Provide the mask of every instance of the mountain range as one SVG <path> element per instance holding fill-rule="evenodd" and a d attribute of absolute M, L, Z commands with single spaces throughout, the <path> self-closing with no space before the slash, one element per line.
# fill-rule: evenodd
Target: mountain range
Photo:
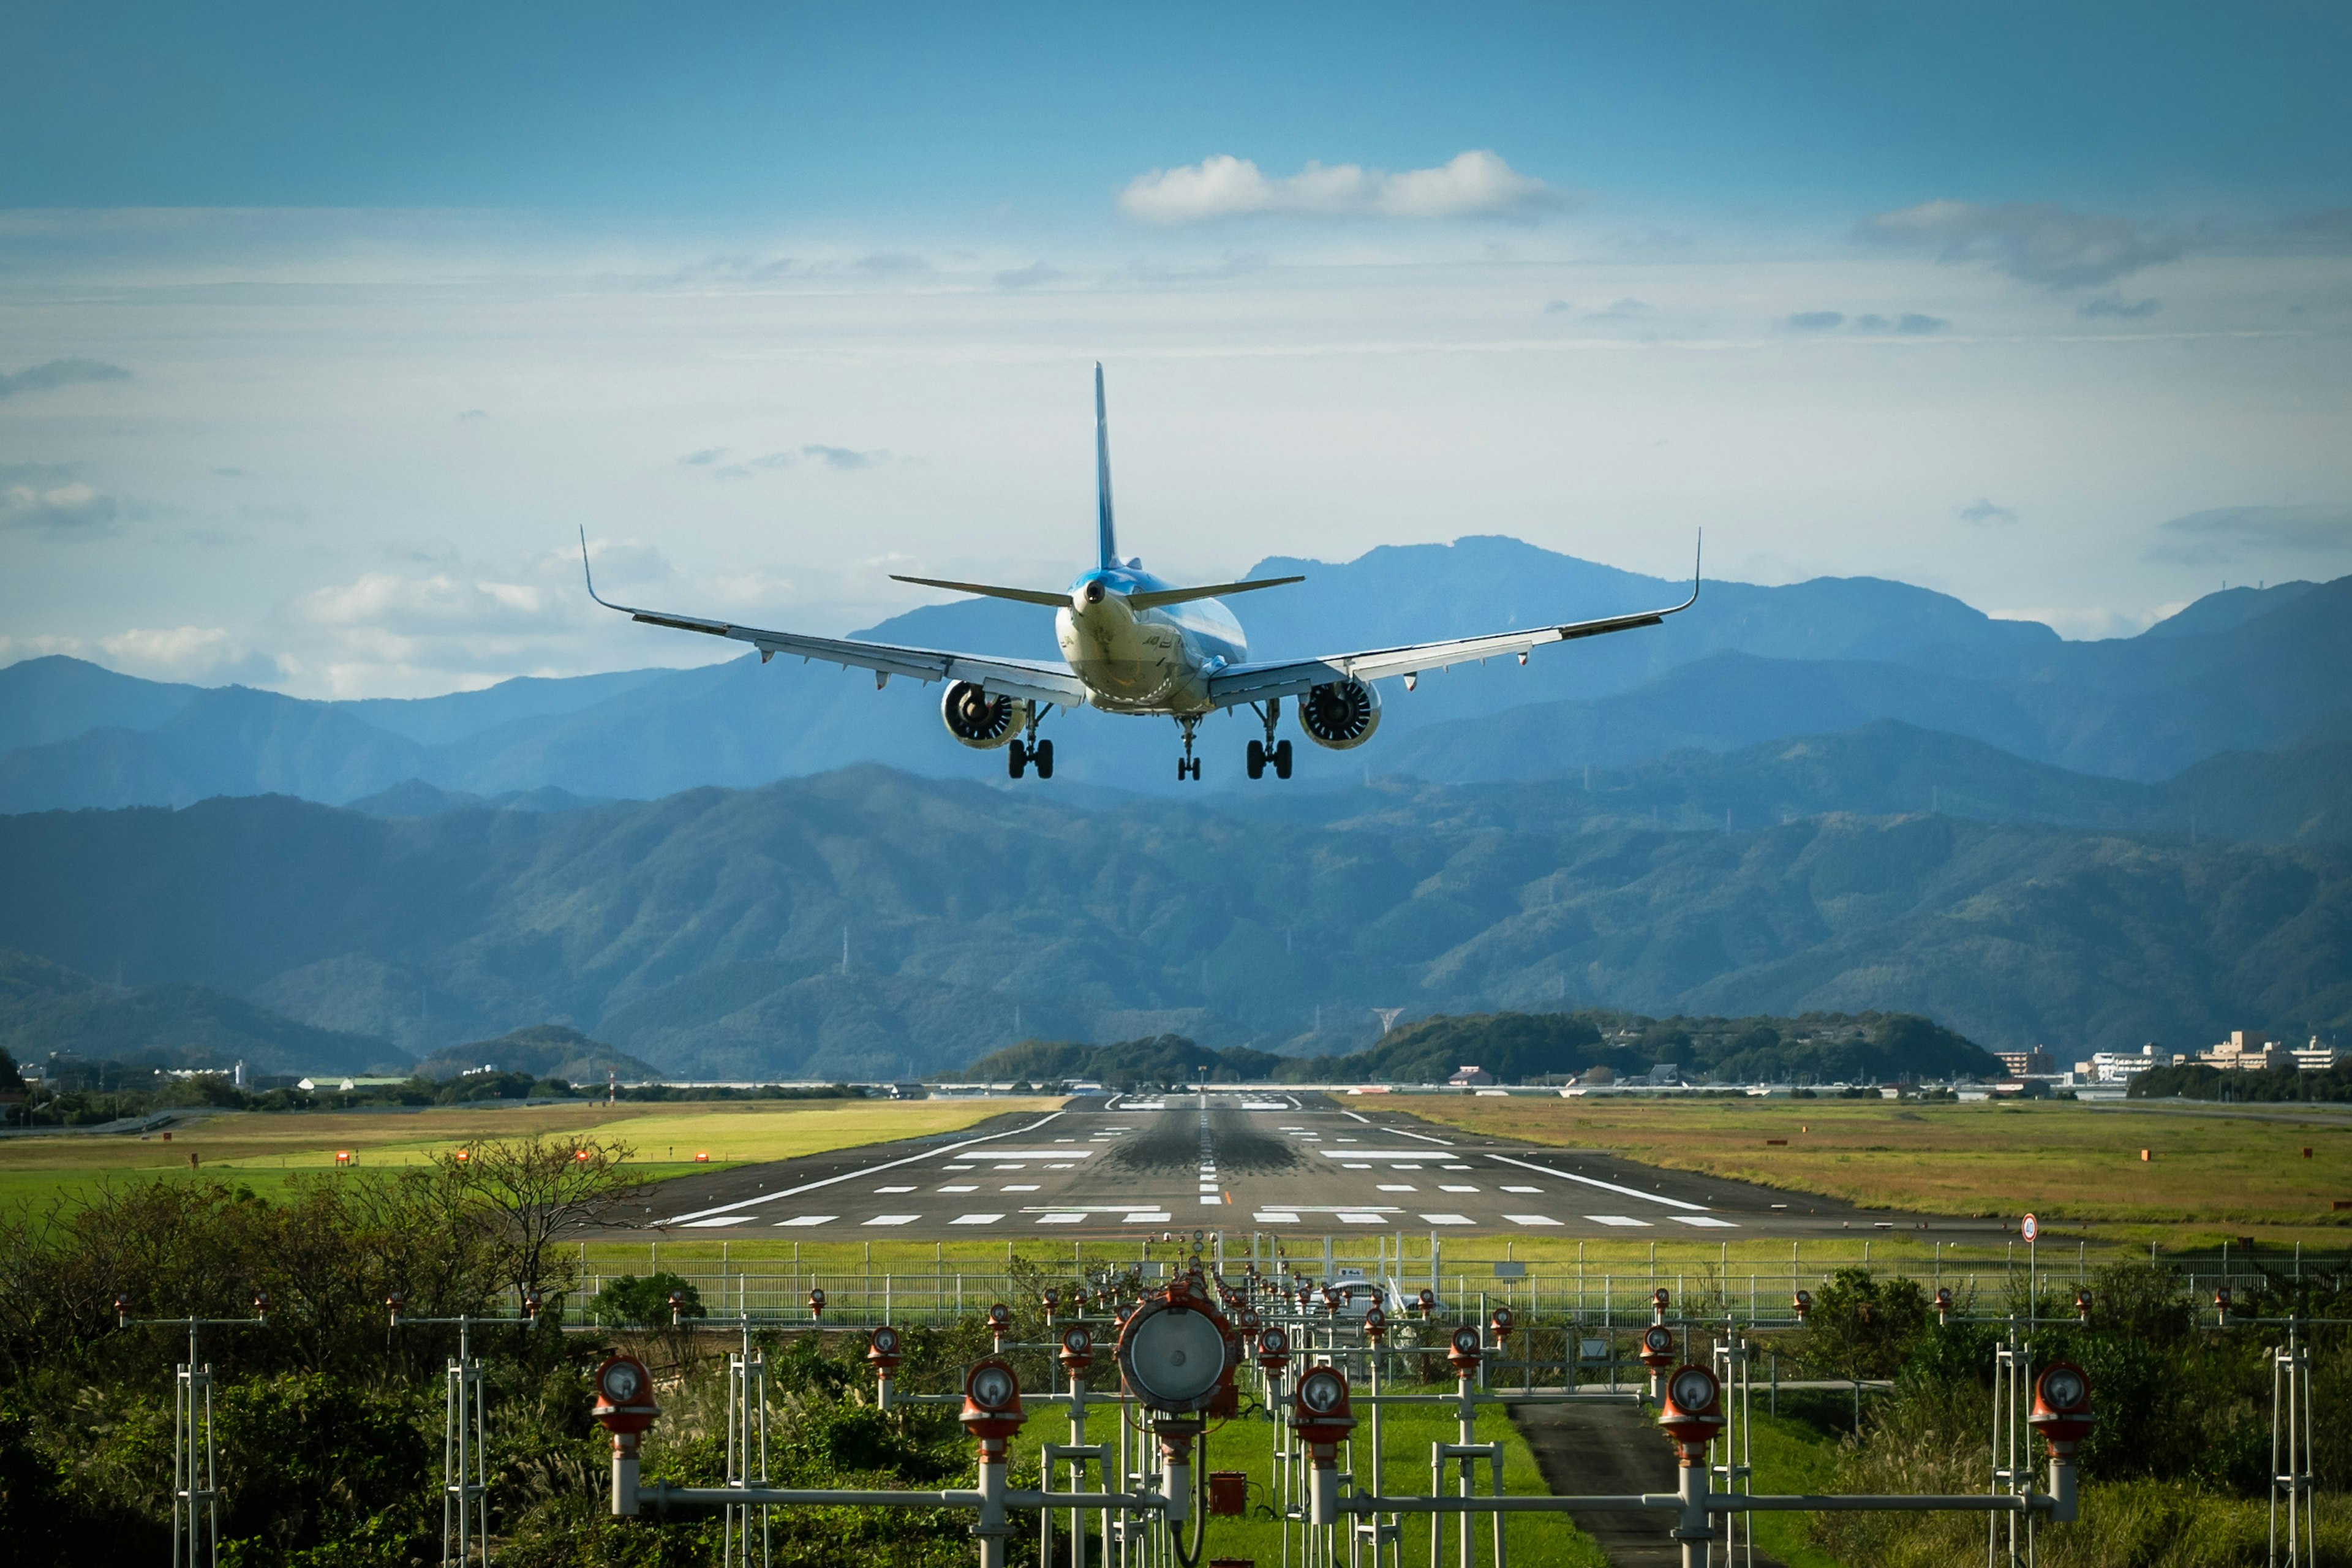
<path fill-rule="evenodd" d="M 2298 741 L 2352 704 L 2352 579 L 2214 594 L 2137 638 L 2068 644 L 2039 624 L 1992 619 L 1950 597 L 1898 583 L 1853 577 L 1769 587 L 1711 581 L 1696 609 L 1658 627 L 1430 676 L 1412 694 L 1389 682 L 1381 733 L 1363 751 L 1338 755 L 1299 746 L 1306 783 L 1384 773 L 1446 782 L 1555 776 L 1697 748 L 1717 752 L 1887 720 L 1957 735 L 2078 773 L 2156 783 L 2223 752 L 2272 750 Z M 869 760 L 936 777 L 1001 778 L 1003 757 L 953 745 L 938 721 L 938 690 L 784 659 L 507 683 L 417 700 L 311 701 L 245 688 L 205 689 L 139 680 L 59 656 L 0 668 L 0 811 L 191 803 L 216 795 L 286 793 L 338 805 L 381 796 L 415 779 L 440 791 L 551 809 L 585 798 L 655 798 L 707 784 L 741 788 Z M 1251 574 L 1305 574 L 1306 584 L 1252 596 L 1243 606 L 1257 658 L 1405 642 L 1671 603 L 1684 587 L 1493 537 L 1445 544 L 1381 548 L 1344 564 L 1271 557 Z M 1058 788 L 1085 784 L 1168 794 L 1173 727 L 1081 711 L 1047 720 L 1057 741 Z M 1039 658 L 1055 657 L 1051 612 L 999 600 L 921 607 L 856 636 Z M 1205 726 L 1211 790 L 1245 789 L 1237 761 L 1250 721 Z M 644 627 L 648 654 L 684 635 Z"/>
<path fill-rule="evenodd" d="M 1614 1008 L 1663 1016 L 1915 1012 L 1993 1049 L 2048 1043 L 2063 1056 L 2158 1042 L 2202 1046 L 2233 1026 L 2327 1034 L 2352 1021 L 2352 848 L 1907 814 L 1816 814 L 1732 830 L 1580 816 L 1581 792 L 1543 783 L 1456 786 L 1387 784 L 1257 798 L 1255 810 L 1134 797 L 1086 804 L 1034 791 L 917 777 L 870 765 L 740 791 L 708 789 L 555 813 L 469 807 L 393 819 L 277 796 L 214 799 L 191 806 L 0 816 L 0 945 L 137 984 L 203 984 L 326 1031 L 385 1037 L 414 1056 L 541 1022 L 574 1026 L 677 1078 L 873 1078 L 936 1073 L 1029 1037 L 1112 1042 L 1164 1034 L 1300 1056 L 1347 1054 L 1378 1038 L 1377 1008 L 1425 1014 Z"/>

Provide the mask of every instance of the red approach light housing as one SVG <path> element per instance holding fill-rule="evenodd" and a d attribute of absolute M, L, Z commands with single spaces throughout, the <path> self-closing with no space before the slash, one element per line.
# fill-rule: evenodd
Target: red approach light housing
<path fill-rule="evenodd" d="M 895 1328 L 886 1324 L 875 1328 L 870 1334 L 866 1358 L 879 1377 L 889 1377 L 904 1359 L 899 1334 Z"/>
<path fill-rule="evenodd" d="M 1416 1307 L 1424 1321 L 1433 1315 L 1437 1306 L 1437 1302 L 1434 1291 L 1430 1288 L 1424 1287 L 1420 1289 L 1416 1300 Z"/>
<path fill-rule="evenodd" d="M 820 1321 L 826 1303 L 825 1292 L 820 1288 L 812 1288 L 807 1294 L 807 1303 L 812 1314 L 813 1320 Z"/>
<path fill-rule="evenodd" d="M 257 1321 L 266 1323 L 268 1317 L 270 1302 L 269 1295 L 266 1289 L 257 1289 L 252 1299 L 252 1309 Z"/>
<path fill-rule="evenodd" d="M 1335 1367 L 1314 1367 L 1302 1375 L 1294 1396 L 1294 1426 L 1302 1440 L 1310 1446 L 1315 1468 L 1327 1469 L 1333 1468 L 1336 1446 L 1355 1427 L 1348 1380 Z"/>
<path fill-rule="evenodd" d="M 1447 1359 L 1459 1378 L 1467 1379 L 1475 1374 L 1483 1358 L 1483 1349 L 1478 1331 L 1469 1325 L 1464 1325 L 1454 1331 L 1447 1352 Z"/>
<path fill-rule="evenodd" d="M 1257 1359 L 1262 1370 L 1271 1375 L 1279 1375 L 1290 1360 L 1290 1348 L 1286 1331 L 1277 1324 L 1265 1327 L 1257 1335 Z"/>
<path fill-rule="evenodd" d="M 1244 1305 L 1235 1317 L 1235 1325 L 1245 1334 L 1255 1334 L 1260 1326 L 1262 1321 L 1254 1307 Z"/>
<path fill-rule="evenodd" d="M 1376 1304 L 1369 1309 L 1363 1320 L 1362 1328 L 1366 1338 L 1376 1344 L 1383 1339 L 1387 1323 L 1386 1313 L 1380 1305 Z"/>
<path fill-rule="evenodd" d="M 674 1289 L 668 1293 L 667 1301 L 673 1328 L 681 1326 L 683 1313 L 687 1304 L 685 1296 L 682 1290 Z"/>
<path fill-rule="evenodd" d="M 1042 1293 L 1040 1300 L 1047 1323 L 1051 1323 L 1059 1307 L 1059 1299 L 1058 1292 L 1052 1289 L 1048 1289 Z"/>
<path fill-rule="evenodd" d="M 1939 1324 L 1947 1323 L 1953 1306 L 1953 1297 L 1948 1288 L 1937 1289 L 1935 1294 L 1934 1303 Z"/>
<path fill-rule="evenodd" d="M 598 1368 L 594 1379 L 597 1399 L 592 1414 L 614 1436 L 640 1434 L 648 1428 L 660 1410 L 653 1396 L 651 1377 L 643 1363 L 629 1355 L 614 1355 Z"/>
<path fill-rule="evenodd" d="M 399 1326 L 405 1304 L 404 1292 L 395 1289 L 389 1292 L 385 1301 L 390 1325 L 395 1328 Z"/>
<path fill-rule="evenodd" d="M 2216 1289 L 2213 1299 L 2218 1321 L 2223 1327 L 2227 1324 L 2231 1305 L 2231 1292 L 2226 1285 Z"/>
<path fill-rule="evenodd" d="M 1082 1324 L 1074 1324 L 1065 1329 L 1061 1334 L 1057 1358 L 1067 1374 L 1074 1378 L 1083 1375 L 1091 1366 L 1093 1358 L 1093 1342 L 1091 1331 Z"/>
<path fill-rule="evenodd" d="M 1516 1321 L 1515 1315 L 1508 1306 L 1498 1306 L 1491 1312 L 1489 1326 L 1498 1343 L 1507 1341 L 1514 1330 Z"/>
<path fill-rule="evenodd" d="M 1674 1333 L 1663 1324 L 1654 1324 L 1643 1333 L 1641 1361 L 1654 1374 L 1662 1373 L 1675 1363 Z"/>
<path fill-rule="evenodd" d="M 1681 1449 L 1681 1461 L 1685 1467 L 1703 1462 L 1706 1447 L 1725 1425 L 1720 1405 L 1720 1384 L 1711 1370 L 1705 1366 L 1688 1363 L 1675 1370 L 1665 1381 L 1664 1395 L 1658 1423 Z"/>
<path fill-rule="evenodd" d="M 1012 1320 L 1011 1310 L 1007 1304 L 1001 1302 L 992 1304 L 986 1310 L 986 1320 L 991 1331 L 1000 1338 L 1010 1331 Z"/>
<path fill-rule="evenodd" d="M 1171 1415 L 1230 1414 L 1239 1399 L 1232 1377 L 1244 1348 L 1225 1319 L 1181 1278 L 1142 1301 L 1122 1324 L 1115 1352 L 1124 1385 L 1147 1410 Z"/>
<path fill-rule="evenodd" d="M 1801 1289 L 1795 1291 L 1792 1300 L 1792 1307 L 1796 1317 L 1801 1324 L 1808 1320 L 1812 1301 L 1810 1292 Z"/>
<path fill-rule="evenodd" d="M 1667 1313 L 1670 1302 L 1670 1293 L 1665 1288 L 1658 1288 L 1654 1291 L 1652 1301 L 1654 1315 L 1654 1321 L 1663 1322 Z"/>
<path fill-rule="evenodd" d="M 2045 1366 L 2035 1380 L 2033 1406 L 2027 1422 L 2044 1437 L 2053 1458 L 2069 1463 L 2076 1447 L 2093 1428 L 2090 1380 L 2083 1369 L 2074 1363 L 2060 1362 Z"/>
<path fill-rule="evenodd" d="M 526 1291 L 521 1300 L 521 1308 L 527 1321 L 536 1321 L 542 1309 L 542 1299 L 540 1293 L 534 1289 Z"/>
<path fill-rule="evenodd" d="M 2074 1296 L 2074 1305 L 2080 1322 L 2085 1325 L 2089 1323 L 2092 1310 L 2093 1300 L 2091 1293 L 2087 1289 L 2078 1289 Z"/>
<path fill-rule="evenodd" d="M 1003 1443 L 1018 1431 L 1024 1418 L 1017 1373 L 1009 1363 L 992 1355 L 968 1368 L 964 1387 L 965 1398 L 960 1420 L 981 1444 L 983 1462 L 1003 1463 Z"/>
<path fill-rule="evenodd" d="M 113 1306 L 118 1321 L 118 1329 L 127 1329 L 130 1325 L 130 1317 L 132 1304 L 130 1297 L 123 1293 L 118 1293 L 113 1300 Z"/>

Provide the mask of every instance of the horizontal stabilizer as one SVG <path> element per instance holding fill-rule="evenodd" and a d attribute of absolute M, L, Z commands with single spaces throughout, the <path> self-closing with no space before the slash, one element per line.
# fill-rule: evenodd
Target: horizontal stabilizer
<path fill-rule="evenodd" d="M 1304 580 L 1303 576 L 1294 575 L 1277 578 L 1233 582 L 1186 588 L 1133 593 L 1126 596 L 1130 608 L 1140 610 L 1297 583 Z"/>
<path fill-rule="evenodd" d="M 1071 601 L 1067 592 L 1043 591 L 892 574 L 892 580 L 968 594 L 1055 607 L 1067 607 Z"/>

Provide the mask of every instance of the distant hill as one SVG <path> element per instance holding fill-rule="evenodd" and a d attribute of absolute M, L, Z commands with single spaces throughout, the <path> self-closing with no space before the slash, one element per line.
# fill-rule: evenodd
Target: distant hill
<path fill-rule="evenodd" d="M 982 1058 L 964 1070 L 975 1079 L 1055 1082 L 1086 1079 L 1115 1087 L 1208 1080 L 1443 1084 L 1461 1068 L 1475 1066 L 1501 1083 L 1555 1082 L 1603 1067 L 1624 1079 L 1642 1079 L 1656 1066 L 1674 1066 L 1682 1079 L 1736 1082 L 1871 1082 L 1991 1077 L 2002 1071 L 1998 1059 L 1961 1037 L 1919 1016 L 1875 1014 L 1733 1018 L 1656 1018 L 1606 1011 L 1432 1016 L 1398 1028 L 1364 1051 L 1307 1058 L 1284 1058 L 1237 1047 L 1214 1051 L 1176 1036 L 1098 1047 L 1033 1040 Z"/>
<path fill-rule="evenodd" d="M 261 1073 L 405 1071 L 406 1057 L 382 1038 L 316 1028 L 202 985 L 181 984 L 112 987 L 70 969 L 22 952 L 0 951 L 0 1047 L 20 1062 L 37 1063 L 52 1053 L 71 1053 L 89 1059 L 178 1068 L 231 1068 L 239 1059 Z"/>
<path fill-rule="evenodd" d="M 943 1071 L 1030 1038 L 1108 1042 L 1165 1035 L 1308 1058 L 1371 1048 L 1377 1006 L 1424 1015 L 1612 1009 L 1657 1017 L 1908 1012 L 2003 1050 L 2044 1042 L 2063 1052 L 2211 1041 L 2232 1026 L 2323 1034 L 2352 1023 L 2352 848 L 2320 843 L 2257 846 L 2171 833 L 1967 820 L 1937 812 L 1819 813 L 1754 825 L 1590 814 L 1580 791 L 1542 784 L 1263 792 L 1252 808 L 1108 797 L 1089 808 L 1039 792 L 930 781 L 869 766 L 740 792 L 712 790 L 567 813 L 466 810 L 394 821 L 278 797 L 210 800 L 192 807 L 0 816 L 0 942 L 89 972 L 215 987 L 321 1027 L 394 1038 L 417 1055 L 546 1022 L 577 1029 L 678 1078 L 900 1079 Z M 1781 778 L 1796 789 L 1813 763 L 1798 757 Z"/>
<path fill-rule="evenodd" d="M 538 1079 L 557 1079 L 581 1085 L 604 1080 L 609 1071 L 625 1081 L 645 1082 L 662 1076 L 648 1064 L 563 1026 L 541 1025 L 513 1031 L 499 1037 L 443 1048 L 417 1062 L 417 1076 L 443 1079 L 487 1067 L 508 1072 L 523 1072 Z"/>

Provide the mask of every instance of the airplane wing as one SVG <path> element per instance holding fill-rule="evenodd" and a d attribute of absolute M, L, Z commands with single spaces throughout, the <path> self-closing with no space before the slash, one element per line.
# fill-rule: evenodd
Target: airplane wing
<path fill-rule="evenodd" d="M 963 679 L 992 693 L 1069 707 L 1083 706 L 1086 688 L 1067 668 L 1040 662 L 950 652 L 750 627 L 723 621 L 614 605 L 595 594 L 583 533 L 583 571 L 591 597 L 598 604 L 647 624 L 725 637 L 751 644 L 760 651 L 763 662 L 779 652 L 875 671 L 877 688 L 896 674 L 922 681 Z"/>
<path fill-rule="evenodd" d="M 1528 652 L 1536 647 L 1656 625 L 1696 604 L 1700 590 L 1696 558 L 1693 592 L 1683 603 L 1656 610 L 1483 636 L 1295 660 L 1237 665 L 1218 673 L 1209 680 L 1210 699 L 1221 708 L 1305 692 L 1317 686 L 1350 679 L 1367 681 L 1387 676 L 1405 676 L 1409 685 L 1420 672 L 1502 656 L 1517 656 L 1523 664 Z"/>

